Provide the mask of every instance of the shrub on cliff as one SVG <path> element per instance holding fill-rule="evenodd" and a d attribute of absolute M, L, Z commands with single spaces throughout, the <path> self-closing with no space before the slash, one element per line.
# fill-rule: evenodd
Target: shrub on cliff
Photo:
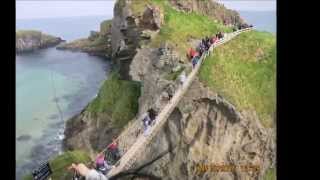
<path fill-rule="evenodd" d="M 54 179 L 72 179 L 72 172 L 67 170 L 68 167 L 73 163 L 87 163 L 91 161 L 91 160 L 88 154 L 82 151 L 68 151 L 50 160 L 49 161 L 50 166 L 53 173 L 52 172 L 51 178 Z M 24 178 L 24 180 L 31 180 L 33 179 L 31 175 L 26 175 Z"/>
<path fill-rule="evenodd" d="M 112 22 L 112 20 L 105 20 L 101 22 L 100 25 L 100 33 L 103 35 L 108 34 L 110 30 Z"/>
<path fill-rule="evenodd" d="M 221 23 L 215 22 L 210 17 L 201 15 L 196 12 L 187 13 L 182 11 L 178 11 L 172 8 L 167 1 L 153 1 L 164 10 L 164 18 L 165 22 L 160 31 L 151 44 L 151 46 L 155 47 L 159 47 L 162 42 L 167 42 L 172 45 L 184 56 L 185 53 L 190 46 L 189 39 L 200 39 L 206 36 L 211 36 L 219 31 L 226 32 L 231 32 L 231 29 L 224 26 Z"/>
<path fill-rule="evenodd" d="M 140 95 L 140 84 L 136 82 L 124 80 L 120 80 L 118 73 L 112 73 L 109 77 L 103 84 L 96 99 L 91 102 L 88 108 L 89 111 L 96 115 L 99 113 L 105 113 L 109 116 L 116 127 L 122 127 L 130 120 L 135 116 L 138 110 L 138 99 Z"/>
<path fill-rule="evenodd" d="M 240 35 L 231 41 L 215 49 L 214 54 L 207 58 L 201 68 L 200 73 L 200 80 L 235 104 L 240 110 L 256 111 L 259 118 L 264 126 L 271 127 L 275 118 L 276 106 L 276 38 L 270 33 L 265 32 L 251 31 Z"/>

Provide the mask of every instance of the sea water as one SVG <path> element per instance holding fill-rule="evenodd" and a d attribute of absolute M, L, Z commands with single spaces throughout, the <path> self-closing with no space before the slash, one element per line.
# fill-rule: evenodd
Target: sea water
<path fill-rule="evenodd" d="M 33 52 L 16 55 L 16 160 L 16 179 L 21 179 L 22 176 L 28 173 L 40 163 L 61 153 L 64 128 L 66 120 L 80 112 L 97 94 L 102 82 L 106 79 L 109 68 L 109 60 L 92 56 L 85 53 L 58 50 L 54 47 L 46 49 L 38 50 Z M 16 20 L 16 29 L 34 29 L 57 36 L 69 41 L 79 38 L 86 38 L 89 34 L 90 30 L 99 30 L 99 23 L 109 17 L 100 16 L 98 17 L 82 17 L 23 20 Z M 62 114 L 60 114 L 58 108 L 61 108 Z"/>
<path fill-rule="evenodd" d="M 24 139 L 16 142 L 16 171 L 17 179 L 21 179 L 23 175 L 30 172 L 36 165 L 61 152 L 61 144 L 63 137 L 63 129 L 66 120 L 81 111 L 96 95 L 101 84 L 106 77 L 109 67 L 108 61 L 79 52 L 59 51 L 54 48 L 50 48 L 16 56 L 16 138 L 26 137 Z M 81 17 L 28 20 L 17 20 L 16 29 L 34 29 L 58 36 L 68 41 L 89 36 L 89 30 L 98 30 L 100 22 L 109 18 L 102 16 L 97 17 Z M 276 34 L 276 11 L 270 11 L 260 12 L 256 11 L 239 11 L 240 15 L 250 24 L 253 24 L 257 30 L 266 31 Z M 61 119 L 57 106 L 56 101 L 61 108 L 63 113 L 63 119 Z"/>
<path fill-rule="evenodd" d="M 254 27 L 254 29 L 261 31 L 265 31 L 273 33 L 275 36 L 276 34 L 276 28 L 277 30 L 276 23 L 276 11 L 238 11 L 241 17 L 248 23 L 253 25 Z"/>

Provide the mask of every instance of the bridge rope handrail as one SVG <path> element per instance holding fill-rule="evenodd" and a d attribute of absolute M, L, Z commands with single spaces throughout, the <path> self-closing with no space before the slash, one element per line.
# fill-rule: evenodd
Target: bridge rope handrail
<path fill-rule="evenodd" d="M 203 61 L 210 53 L 216 47 L 232 39 L 239 34 L 246 31 L 249 31 L 253 28 L 245 28 L 226 35 L 221 39 L 217 42 L 211 45 L 208 51 L 204 52 L 196 65 L 188 76 L 186 80 L 180 88 L 176 91 L 174 95 L 160 112 L 157 116 L 155 120 L 155 124 L 149 128 L 150 133 L 145 137 L 142 133 L 125 153 L 116 163 L 116 167 L 111 169 L 108 173 L 107 176 L 111 177 L 122 170 L 122 169 L 127 168 L 132 165 L 136 158 L 133 157 L 133 155 L 137 155 L 138 150 L 145 145 L 147 145 L 162 126 L 166 121 L 165 121 L 169 116 L 179 102 L 181 98 L 187 90 L 191 84 L 200 68 Z M 122 137 L 122 133 L 115 139 L 118 140 Z M 140 120 L 145 117 L 141 116 L 136 119 Z M 99 153 L 103 153 L 108 149 L 106 148 Z"/>

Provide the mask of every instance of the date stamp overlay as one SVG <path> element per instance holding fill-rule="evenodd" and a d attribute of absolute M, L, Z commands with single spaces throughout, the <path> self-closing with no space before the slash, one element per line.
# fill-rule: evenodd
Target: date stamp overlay
<path fill-rule="evenodd" d="M 196 171 L 197 173 L 214 172 L 234 172 L 237 170 L 239 170 L 243 172 L 256 172 L 260 171 L 260 166 L 258 165 L 247 164 L 239 165 L 221 164 L 197 164 L 196 167 Z"/>

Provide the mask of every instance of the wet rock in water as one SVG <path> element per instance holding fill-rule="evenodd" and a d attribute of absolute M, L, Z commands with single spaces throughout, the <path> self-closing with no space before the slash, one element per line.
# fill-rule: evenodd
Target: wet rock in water
<path fill-rule="evenodd" d="M 49 156 L 47 155 L 48 153 L 46 152 L 50 152 L 51 149 L 48 148 L 48 146 L 40 145 L 38 145 L 33 148 L 32 149 L 31 154 L 31 158 L 35 160 L 40 160 L 40 161 L 47 158 Z"/>
<path fill-rule="evenodd" d="M 60 43 L 66 41 L 58 37 L 57 37 L 43 33 L 39 31 L 31 30 L 19 30 L 17 31 L 16 32 L 16 53 L 18 53 L 34 51 L 34 50 L 46 48 L 54 46 Z"/>
<path fill-rule="evenodd" d="M 20 141 L 27 141 L 31 139 L 31 136 L 29 135 L 22 135 L 18 137 L 17 140 Z"/>
<path fill-rule="evenodd" d="M 60 116 L 58 114 L 54 114 L 50 116 L 49 115 L 49 119 L 56 119 Z"/>

